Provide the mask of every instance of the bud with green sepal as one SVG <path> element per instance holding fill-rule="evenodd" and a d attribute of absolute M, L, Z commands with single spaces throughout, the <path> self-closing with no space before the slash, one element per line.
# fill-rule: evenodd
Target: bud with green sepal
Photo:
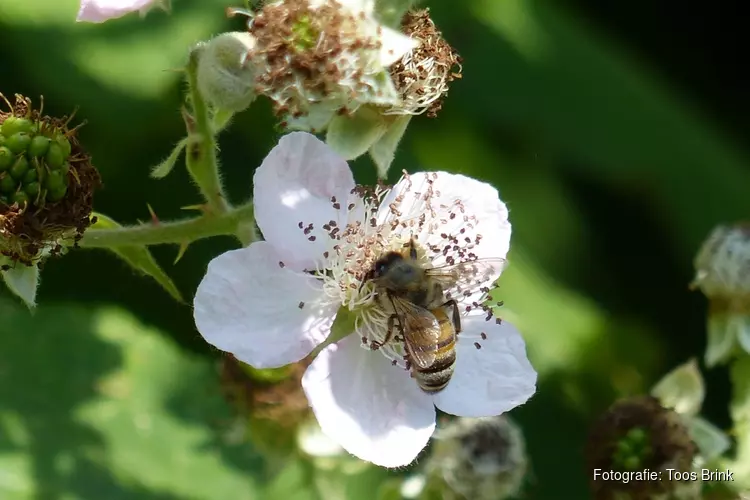
<path fill-rule="evenodd" d="M 37 266 L 47 255 L 59 253 L 63 245 L 75 244 L 90 224 L 93 191 L 100 185 L 100 178 L 89 157 L 81 147 L 76 137 L 77 128 L 69 129 L 68 125 L 72 117 L 55 118 L 43 115 L 42 108 L 34 109 L 29 99 L 16 94 L 14 104 L 0 94 L 9 110 L 0 110 L 0 193 L 0 251 L 16 268 Z M 33 304 L 33 298 L 24 294 L 23 299 L 29 304 Z M 29 287 L 9 287 L 16 290 L 27 290 Z"/>
<path fill-rule="evenodd" d="M 708 341 L 705 356 L 705 360 L 708 367 L 723 363 L 742 353 L 750 354 L 750 223 L 741 222 L 731 225 L 724 225 L 716 227 L 703 244 L 694 261 L 696 275 L 691 286 L 701 290 L 709 301 L 708 327 Z"/>

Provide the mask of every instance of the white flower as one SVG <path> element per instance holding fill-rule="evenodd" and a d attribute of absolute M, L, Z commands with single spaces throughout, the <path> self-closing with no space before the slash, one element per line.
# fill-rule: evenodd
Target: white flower
<path fill-rule="evenodd" d="M 464 176 L 441 172 L 406 175 L 393 189 L 370 192 L 356 186 L 348 165 L 321 141 L 308 133 L 297 132 L 284 136 L 254 174 L 255 215 L 265 240 L 215 257 L 198 289 L 194 301 L 196 327 L 208 342 L 257 368 L 277 367 L 300 360 L 326 339 L 341 306 L 356 317 L 355 333 L 323 349 L 308 368 L 301 383 L 322 431 L 353 455 L 381 466 L 398 467 L 411 463 L 427 443 L 435 428 L 435 406 L 450 414 L 473 417 L 499 415 L 525 402 L 535 392 L 536 374 L 526 356 L 524 340 L 512 325 L 493 317 L 475 303 L 485 293 L 479 289 L 457 294 L 464 328 L 458 338 L 455 372 L 448 386 L 434 397 L 421 391 L 403 366 L 403 347 L 395 341 L 376 351 L 370 350 L 371 341 L 382 341 L 387 330 L 387 315 L 376 306 L 370 287 L 360 287 L 362 279 L 379 256 L 413 238 L 434 266 L 467 258 L 504 258 L 508 250 L 511 229 L 505 206 L 492 186 Z"/>
<path fill-rule="evenodd" d="M 283 0 L 267 3 L 256 15 L 236 8 L 231 12 L 251 15 L 248 30 L 256 41 L 250 58 L 257 69 L 255 81 L 256 93 L 266 95 L 273 101 L 276 113 L 282 118 L 284 127 L 321 133 L 337 113 L 352 114 L 363 104 L 390 106 L 400 103 L 400 97 L 386 70 L 419 43 L 394 30 L 379 24 L 374 16 L 374 2 L 370 0 Z"/>
<path fill-rule="evenodd" d="M 143 15 L 149 10 L 154 7 L 160 7 L 168 10 L 168 0 L 81 0 L 80 8 L 76 20 L 79 22 L 84 22 L 101 23 L 113 19 L 118 18 L 130 13 L 138 11 Z"/>

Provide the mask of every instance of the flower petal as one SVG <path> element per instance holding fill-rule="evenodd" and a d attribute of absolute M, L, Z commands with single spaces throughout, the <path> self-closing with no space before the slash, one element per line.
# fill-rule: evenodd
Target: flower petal
<path fill-rule="evenodd" d="M 352 173 L 347 163 L 327 145 L 309 133 L 293 132 L 282 137 L 254 174 L 254 201 L 256 221 L 265 239 L 279 251 L 280 260 L 296 269 L 311 269 L 318 258 L 332 246 L 333 240 L 322 226 L 333 219 L 341 228 L 346 226 L 348 200 L 355 185 Z M 331 200 L 335 197 L 337 205 Z"/>
<path fill-rule="evenodd" d="M 416 218 L 425 213 L 427 208 L 424 196 L 431 187 L 432 193 L 429 204 L 438 214 L 434 217 L 440 220 L 439 229 L 430 233 L 424 231 L 420 234 L 419 243 L 444 246 L 446 240 L 440 235 L 445 233 L 460 237 L 461 242 L 468 238 L 473 241 L 479 234 L 482 240 L 470 250 L 479 258 L 506 258 L 510 245 L 511 229 L 506 205 L 501 201 L 497 190 L 489 184 L 463 175 L 440 172 L 420 172 L 400 180 L 381 204 L 381 212 L 390 217 L 390 213 L 386 208 L 399 196 L 404 196 L 398 208 L 404 215 L 400 218 Z M 456 216 L 450 217 L 452 211 Z"/>
<path fill-rule="evenodd" d="M 154 0 L 81 0 L 80 8 L 76 20 L 79 22 L 84 22 L 101 23 L 113 19 L 121 17 L 129 13 L 143 10 L 156 1 Z"/>
<path fill-rule="evenodd" d="M 393 366 L 384 356 L 362 349 L 358 338 L 353 334 L 330 346 L 320 353 L 307 370 L 302 381 L 304 391 L 323 432 L 349 452 L 359 458 L 384 467 L 397 467 L 409 465 L 426 445 L 435 428 L 435 412 L 431 398 L 421 391 L 405 370 Z"/>
<path fill-rule="evenodd" d="M 194 317 L 197 328 L 206 341 L 220 349 L 231 353 L 240 360 L 257 368 L 279 367 L 302 359 L 327 337 L 337 311 L 336 304 L 321 306 L 319 302 L 323 295 L 321 283 L 312 276 L 281 267 L 275 249 L 267 242 L 255 242 L 246 248 L 230 251 L 218 256 L 209 263 L 207 272 L 197 290 L 194 301 Z"/>
<path fill-rule="evenodd" d="M 454 375 L 446 388 L 434 397 L 435 405 L 446 413 L 467 417 L 482 417 L 499 415 L 526 402 L 536 391 L 537 374 L 527 358 L 524 341 L 514 326 L 504 321 L 498 325 L 495 320 L 485 321 L 484 315 L 480 313 L 467 315 L 463 320 L 463 330 L 459 337 Z M 479 337 L 483 331 L 486 335 L 486 340 L 477 340 L 482 347 L 477 350 L 472 337 Z"/>
<path fill-rule="evenodd" d="M 381 37 L 380 62 L 383 67 L 388 67 L 401 59 L 407 53 L 419 46 L 419 41 L 409 37 L 397 31 L 381 25 L 380 29 Z"/>
<path fill-rule="evenodd" d="M 375 4 L 375 0 L 339 0 L 340 5 L 347 8 L 351 11 L 356 13 L 363 12 L 368 15 L 372 14 L 374 10 Z"/>

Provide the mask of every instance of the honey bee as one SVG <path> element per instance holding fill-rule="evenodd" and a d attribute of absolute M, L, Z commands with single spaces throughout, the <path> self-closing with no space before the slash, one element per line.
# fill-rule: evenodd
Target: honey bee
<path fill-rule="evenodd" d="M 388 252 L 376 261 L 363 280 L 362 285 L 372 281 L 375 287 L 376 299 L 385 310 L 391 313 L 388 319 L 386 336 L 381 343 L 374 342 L 372 347 L 378 349 L 394 339 L 403 341 L 409 368 L 419 387 L 426 393 L 435 394 L 443 390 L 451 380 L 456 360 L 456 348 L 457 335 L 462 331 L 460 310 L 456 299 L 445 294 L 452 288 L 461 293 L 467 290 L 475 290 L 484 285 L 492 274 L 497 274 L 507 262 L 500 258 L 479 259 L 436 267 L 427 267 L 419 261 L 415 242 L 412 238 L 401 251 Z M 393 336 L 396 327 L 401 336 Z"/>

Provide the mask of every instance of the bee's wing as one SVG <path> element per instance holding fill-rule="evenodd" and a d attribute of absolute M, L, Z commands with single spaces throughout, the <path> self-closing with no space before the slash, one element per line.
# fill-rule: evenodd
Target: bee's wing
<path fill-rule="evenodd" d="M 500 258 L 487 258 L 436 267 L 427 269 L 425 272 L 432 280 L 440 284 L 443 290 L 455 289 L 460 294 L 467 290 L 477 291 L 483 287 L 489 287 L 493 284 L 491 281 L 493 276 L 498 276 L 506 266 L 507 260 Z"/>
<path fill-rule="evenodd" d="M 392 302 L 403 328 L 404 343 L 411 362 L 421 368 L 430 367 L 435 361 L 438 348 L 438 342 L 441 330 L 438 320 L 430 311 L 398 297 L 392 297 Z"/>

